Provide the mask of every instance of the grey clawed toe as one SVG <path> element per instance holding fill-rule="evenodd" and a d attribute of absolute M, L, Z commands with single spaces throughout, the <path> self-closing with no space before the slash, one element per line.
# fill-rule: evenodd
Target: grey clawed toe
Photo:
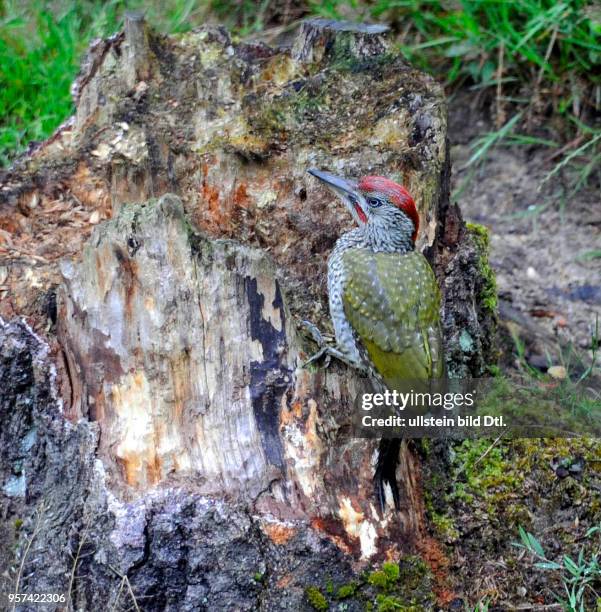
<path fill-rule="evenodd" d="M 302 366 L 304 368 L 311 364 L 318 362 L 324 358 L 324 363 L 322 367 L 328 368 L 332 358 L 334 358 L 353 368 L 357 368 L 357 364 L 354 363 L 336 347 L 327 344 L 322 334 L 315 324 L 308 321 L 302 321 L 303 325 L 307 330 L 316 344 L 320 347 L 318 351 L 309 358 Z"/>

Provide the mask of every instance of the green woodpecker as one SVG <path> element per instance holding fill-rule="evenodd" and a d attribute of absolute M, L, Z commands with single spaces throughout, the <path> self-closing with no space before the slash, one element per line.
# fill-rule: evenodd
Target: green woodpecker
<path fill-rule="evenodd" d="M 336 337 L 337 347 L 325 346 L 308 361 L 313 361 L 324 355 L 334 356 L 368 375 L 378 389 L 403 390 L 402 381 L 416 381 L 442 377 L 444 372 L 443 348 L 440 320 L 440 293 L 435 276 L 426 258 L 414 249 L 419 227 L 419 216 L 413 199 L 404 187 L 384 177 L 366 176 L 355 182 L 312 168 L 309 173 L 319 179 L 341 199 L 358 226 L 338 239 L 328 261 L 328 279 L 329 306 Z M 375 476 L 376 492 L 383 510 L 385 502 L 385 483 L 390 485 L 395 505 L 399 505 L 395 474 L 401 440 L 381 440 Z"/>

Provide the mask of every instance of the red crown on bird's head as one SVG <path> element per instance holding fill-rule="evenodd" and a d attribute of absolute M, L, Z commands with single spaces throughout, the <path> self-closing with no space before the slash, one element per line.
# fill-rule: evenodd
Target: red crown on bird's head
<path fill-rule="evenodd" d="M 411 238 L 415 242 L 418 234 L 419 226 L 419 215 L 413 199 L 409 193 L 403 186 L 398 184 L 391 180 L 381 176 L 366 176 L 361 178 L 358 184 L 358 189 L 363 193 L 368 193 L 372 192 L 384 194 L 391 203 L 395 205 L 407 215 L 413 223 L 414 227 L 414 231 Z"/>

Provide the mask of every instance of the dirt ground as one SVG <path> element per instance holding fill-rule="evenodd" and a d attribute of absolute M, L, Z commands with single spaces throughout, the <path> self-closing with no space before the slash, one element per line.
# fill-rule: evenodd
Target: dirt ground
<path fill-rule="evenodd" d="M 489 603 L 489 610 L 562 610 L 553 593 L 566 596 L 560 573 L 536 569 L 532 555 L 516 546 L 519 526 L 537 536 L 549 558 L 560 561 L 566 553 L 576 558 L 581 550 L 587 559 L 601 544 L 600 538 L 587 538 L 585 533 L 601 519 L 601 439 L 479 440 L 453 444 L 450 453 L 444 444 L 440 453 L 431 447 L 424 478 L 429 519 L 439 540 L 445 544 L 449 562 L 448 577 L 457 598 L 448 609 L 460 610 L 481 600 Z M 581 260 L 582 253 L 601 249 L 601 195 L 591 186 L 566 199 L 566 175 L 537 189 L 554 162 L 548 159 L 553 149 L 529 147 L 493 148 L 476 171 L 465 167 L 478 137 L 494 129 L 486 111 L 473 106 L 473 96 L 468 92 L 451 99 L 449 116 L 454 193 L 466 220 L 487 226 L 491 236 L 491 263 L 496 273 L 499 297 L 499 331 L 503 371 L 516 373 L 516 350 L 511 335 L 516 333 L 525 343 L 525 359 L 542 372 L 551 364 L 567 364 L 570 343 L 581 356 L 590 358 L 591 336 L 597 316 L 601 315 L 601 259 Z M 594 606 L 594 595 L 588 594 L 587 605 Z"/>
<path fill-rule="evenodd" d="M 500 317 L 503 322 L 511 321 L 519 327 L 529 346 L 527 357 L 537 367 L 544 367 L 547 349 L 554 353 L 558 346 L 572 341 L 583 353 L 590 349 L 596 316 L 601 315 L 601 258 L 587 260 L 582 257 L 585 253 L 601 249 L 601 197 L 598 184 L 589 186 L 570 197 L 567 174 L 559 174 L 540 189 L 541 182 L 555 164 L 549 158 L 556 149 L 530 146 L 496 147 L 490 150 L 482 163 L 476 170 L 465 165 L 475 149 L 471 147 L 478 137 L 494 129 L 486 111 L 474 108 L 473 98 L 467 93 L 451 98 L 449 116 L 454 192 L 466 219 L 485 225 L 491 230 L 491 263 L 496 273 L 500 300 Z M 556 354 L 552 360 L 562 360 Z"/>

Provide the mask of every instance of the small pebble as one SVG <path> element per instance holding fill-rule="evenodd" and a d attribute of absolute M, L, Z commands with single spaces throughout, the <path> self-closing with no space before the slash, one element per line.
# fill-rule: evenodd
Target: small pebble
<path fill-rule="evenodd" d="M 539 275 L 535 269 L 533 267 L 529 266 L 527 269 L 526 273 L 528 278 L 532 279 L 536 279 L 540 276 Z"/>
<path fill-rule="evenodd" d="M 563 466 L 559 466 L 555 472 L 556 476 L 560 479 L 567 478 L 565 477 L 569 476 L 569 471 Z"/>

